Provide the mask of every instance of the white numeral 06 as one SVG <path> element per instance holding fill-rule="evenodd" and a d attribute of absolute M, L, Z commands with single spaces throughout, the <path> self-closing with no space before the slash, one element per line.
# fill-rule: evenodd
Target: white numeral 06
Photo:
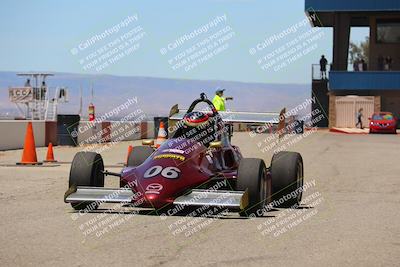
<path fill-rule="evenodd" d="M 150 168 L 144 173 L 144 178 L 151 178 L 156 176 L 160 174 L 160 172 L 162 176 L 169 179 L 174 179 L 178 178 L 181 171 L 178 168 L 174 167 L 167 167 L 163 169 L 163 167 L 161 166 L 154 166 Z"/>

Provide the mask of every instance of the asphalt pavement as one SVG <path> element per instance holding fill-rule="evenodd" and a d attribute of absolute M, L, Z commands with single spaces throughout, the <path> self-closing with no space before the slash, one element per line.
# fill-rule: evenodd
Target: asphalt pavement
<path fill-rule="evenodd" d="M 305 170 L 305 182 L 308 187 L 303 196 L 303 203 L 300 209 L 280 209 L 269 212 L 262 218 L 249 219 L 240 217 L 233 212 L 216 217 L 190 217 L 184 215 L 163 217 L 148 215 L 144 212 L 135 212 L 132 208 L 105 204 L 99 211 L 88 214 L 78 214 L 62 199 L 67 188 L 70 163 L 74 154 L 83 148 L 55 147 L 55 158 L 63 163 L 53 167 L 11 167 L 6 165 L 13 164 L 21 158 L 21 150 L 0 152 L 0 207 L 1 213 L 0 266 L 320 266 L 398 266 L 400 261 L 400 166 L 399 161 L 400 135 L 347 135 L 319 131 L 310 133 L 293 141 L 288 140 L 285 149 L 299 152 L 303 155 Z M 261 157 L 269 165 L 273 150 L 265 141 L 269 135 L 257 135 L 253 138 L 247 133 L 235 133 L 233 143 L 239 146 L 245 157 Z M 127 153 L 128 142 L 122 142 L 102 152 L 105 163 L 111 171 L 119 171 Z M 107 178 L 107 186 L 118 186 L 118 179 Z M 44 159 L 46 148 L 37 148 L 39 159 Z M 138 140 L 132 144 L 141 144 Z"/>

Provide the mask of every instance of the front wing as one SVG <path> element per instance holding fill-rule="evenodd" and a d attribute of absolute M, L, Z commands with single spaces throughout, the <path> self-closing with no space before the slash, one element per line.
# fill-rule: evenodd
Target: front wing
<path fill-rule="evenodd" d="M 186 206 L 201 206 L 220 207 L 241 210 L 247 207 L 249 202 L 247 189 L 246 191 L 232 191 L 210 190 L 194 189 L 188 194 L 177 197 L 172 204 Z M 131 203 L 134 201 L 135 193 L 129 188 L 111 188 L 75 186 L 71 186 L 65 194 L 64 201 L 67 203 L 90 202 L 107 203 Z"/>

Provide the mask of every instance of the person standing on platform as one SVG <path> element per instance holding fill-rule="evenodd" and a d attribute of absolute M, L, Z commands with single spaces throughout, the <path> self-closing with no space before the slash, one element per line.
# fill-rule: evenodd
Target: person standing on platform
<path fill-rule="evenodd" d="M 218 89 L 215 94 L 216 94 L 212 102 L 217 111 L 226 111 L 226 109 L 225 104 L 226 100 L 233 100 L 233 98 L 232 97 L 228 97 L 224 98 L 223 96 L 225 89 Z"/>
<path fill-rule="evenodd" d="M 320 65 L 321 79 L 327 79 L 327 75 L 326 72 L 327 71 L 326 67 L 328 63 L 328 62 L 324 55 L 322 55 L 320 61 Z"/>

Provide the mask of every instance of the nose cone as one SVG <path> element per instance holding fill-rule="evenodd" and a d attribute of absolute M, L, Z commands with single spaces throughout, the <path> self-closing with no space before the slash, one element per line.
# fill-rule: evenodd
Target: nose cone
<path fill-rule="evenodd" d="M 199 158 L 200 152 L 205 148 L 198 145 L 193 147 L 183 146 L 184 140 L 169 140 L 153 153 L 150 158 L 140 165 L 131 169 L 126 176 L 126 181 L 134 180 L 135 184 L 134 191 L 140 193 L 140 196 L 143 201 L 142 207 L 159 208 L 172 203 L 176 197 L 190 189 L 206 181 L 210 177 L 207 173 L 200 171 Z"/>
<path fill-rule="evenodd" d="M 174 201 L 171 197 L 171 192 L 167 188 L 161 179 L 160 180 L 156 179 L 152 179 L 152 181 L 147 181 L 144 179 L 138 183 L 137 191 L 140 192 L 141 197 L 143 200 L 143 207 L 155 208 L 159 208 L 164 206 L 170 203 Z"/>
<path fill-rule="evenodd" d="M 160 208 L 168 204 L 173 202 L 174 201 L 164 194 L 145 193 L 144 198 L 144 202 L 146 207 L 155 208 Z"/>
<path fill-rule="evenodd" d="M 157 199 L 158 195 L 154 194 L 146 194 L 146 199 L 149 201 L 155 201 Z"/>

